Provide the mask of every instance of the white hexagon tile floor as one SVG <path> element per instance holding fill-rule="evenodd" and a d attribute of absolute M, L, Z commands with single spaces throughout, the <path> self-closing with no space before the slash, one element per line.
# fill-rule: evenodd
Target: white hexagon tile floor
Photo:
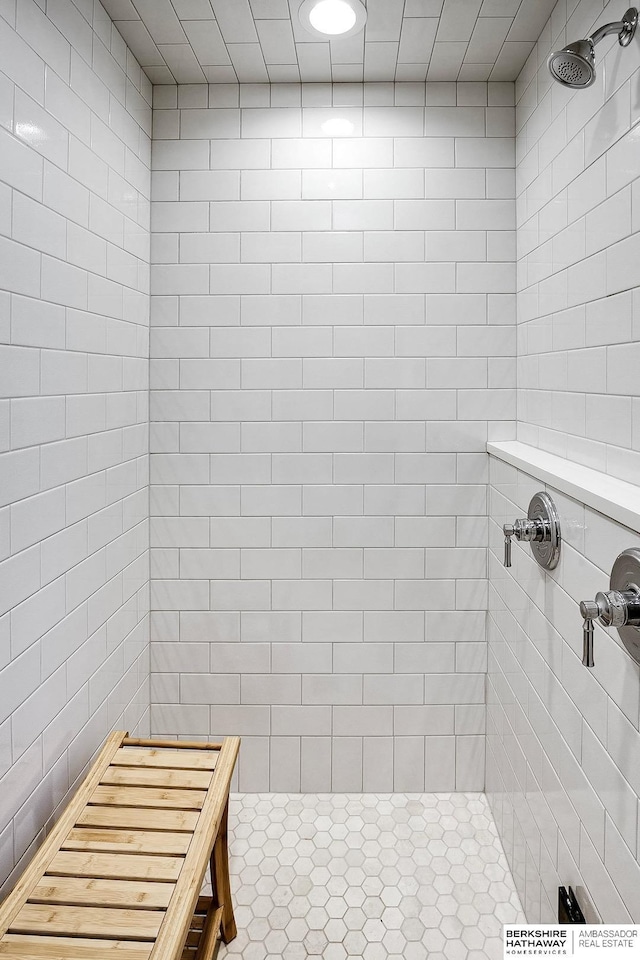
<path fill-rule="evenodd" d="M 304 960 L 315 957 L 331 960 L 498 960 L 502 955 L 502 923 L 524 922 L 524 915 L 486 799 L 483 794 L 335 795 L 234 794 L 230 806 L 231 872 L 238 937 L 220 951 L 219 960 Z"/>

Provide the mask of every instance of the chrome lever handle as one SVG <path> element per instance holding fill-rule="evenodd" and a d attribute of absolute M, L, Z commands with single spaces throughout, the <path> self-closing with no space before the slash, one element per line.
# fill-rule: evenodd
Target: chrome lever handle
<path fill-rule="evenodd" d="M 599 618 L 602 612 L 601 604 L 597 601 L 580 601 L 580 611 L 583 618 L 583 649 L 582 664 L 590 668 L 594 666 L 594 621 Z"/>
<path fill-rule="evenodd" d="M 515 529 L 513 525 L 505 523 L 503 526 L 504 540 L 504 567 L 509 569 L 512 565 L 511 558 L 511 551 L 512 541 L 511 539 L 515 532 Z"/>
<path fill-rule="evenodd" d="M 529 543 L 534 558 L 544 569 L 551 570 L 557 566 L 560 554 L 560 525 L 556 509 L 549 495 L 541 491 L 533 497 L 529 505 L 527 517 L 503 524 L 504 544 L 504 567 L 511 567 L 512 555 L 512 538 L 522 543 Z"/>
<path fill-rule="evenodd" d="M 592 619 L 585 619 L 583 625 L 583 649 L 582 664 L 587 667 L 592 667 L 595 665 L 594 660 L 594 625 Z"/>
<path fill-rule="evenodd" d="M 582 664 L 588 667 L 594 667 L 594 629 L 596 621 L 606 628 L 616 628 L 624 645 L 636 662 L 640 663 L 640 583 L 640 548 L 631 548 L 624 551 L 616 558 L 611 571 L 609 590 L 598 592 L 593 600 L 584 600 L 579 602 L 580 613 L 583 619 L 583 649 Z"/>
<path fill-rule="evenodd" d="M 530 542 L 541 541 L 546 538 L 546 529 L 543 522 L 538 520 L 522 519 L 517 519 L 513 524 L 507 523 L 503 524 L 504 542 L 504 566 L 508 568 L 512 566 L 511 559 L 512 537 L 521 542 Z"/>
<path fill-rule="evenodd" d="M 583 647 L 582 664 L 590 668 L 594 666 L 594 617 L 586 615 L 583 609 L 584 604 L 582 602 L 580 606 L 583 617 Z"/>
<path fill-rule="evenodd" d="M 512 565 L 511 556 L 511 538 L 505 535 L 504 546 L 504 567 L 509 569 Z"/>
<path fill-rule="evenodd" d="M 635 588 L 623 591 L 613 590 L 597 593 L 594 601 L 580 601 L 580 611 L 584 621 L 583 628 L 583 666 L 594 667 L 594 621 L 598 620 L 603 626 L 620 628 L 629 624 L 634 626 L 640 624 L 640 592 Z"/>

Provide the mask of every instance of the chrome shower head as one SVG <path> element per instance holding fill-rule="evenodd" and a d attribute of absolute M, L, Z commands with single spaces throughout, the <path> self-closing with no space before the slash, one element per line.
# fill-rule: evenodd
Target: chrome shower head
<path fill-rule="evenodd" d="M 596 78 L 595 59 L 595 45 L 608 34 L 617 33 L 620 46 L 627 46 L 633 38 L 638 21 L 638 10 L 634 6 L 626 11 L 621 21 L 610 23 L 599 28 L 588 38 L 571 43 L 561 50 L 551 53 L 547 61 L 551 76 L 561 84 L 576 89 L 584 88 L 593 84 Z"/>
<path fill-rule="evenodd" d="M 593 84 L 596 78 L 594 46 L 591 39 L 577 41 L 560 50 L 553 52 L 548 59 L 548 66 L 553 78 L 563 85 L 575 88 L 587 87 Z"/>

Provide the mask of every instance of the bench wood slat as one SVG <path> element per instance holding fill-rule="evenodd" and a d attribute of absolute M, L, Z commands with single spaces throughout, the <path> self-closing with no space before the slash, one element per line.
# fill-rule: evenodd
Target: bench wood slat
<path fill-rule="evenodd" d="M 173 857 L 118 854 L 60 851 L 52 860 L 47 870 L 48 876 L 76 876 L 103 879 L 118 879 L 164 881 L 176 881 L 184 864 L 184 858 Z"/>
<path fill-rule="evenodd" d="M 211 784 L 212 772 L 204 770 L 180 770 L 150 767 L 140 768 L 111 766 L 107 770 L 102 781 L 103 785 L 115 785 L 144 786 L 187 789 L 207 790 Z"/>
<path fill-rule="evenodd" d="M 161 747 L 172 749 L 193 750 L 206 750 L 219 752 L 222 747 L 223 741 L 214 742 L 210 741 L 183 741 L 179 740 L 145 739 L 126 737 L 123 741 L 123 746 L 138 746 L 158 748 Z"/>
<path fill-rule="evenodd" d="M 207 792 L 198 790 L 186 790 L 167 788 L 116 786 L 100 785 L 96 789 L 90 800 L 91 805 L 114 806 L 140 808 L 161 808 L 191 810 L 201 810 Z"/>
<path fill-rule="evenodd" d="M 137 747 L 123 747 L 117 751 L 112 764 L 119 766 L 157 767 L 172 769 L 195 769 L 214 770 L 218 757 L 217 752 L 171 750 L 164 748 L 157 749 Z"/>
<path fill-rule="evenodd" d="M 192 837 L 188 833 L 171 833 L 159 831 L 131 831 L 112 829 L 95 829 L 87 827 L 73 828 L 61 846 L 63 850 L 127 853 L 141 853 L 149 855 L 185 855 Z"/>
<path fill-rule="evenodd" d="M 44 876 L 29 896 L 29 902 L 67 905 L 102 906 L 116 906 L 134 909 L 166 909 L 175 886 L 170 883 L 156 883 L 152 882 L 73 877 L 56 877 Z"/>
<path fill-rule="evenodd" d="M 14 919 L 9 932 L 30 934 L 42 933 L 66 936 L 78 936 L 92 938 L 122 940 L 130 939 L 140 941 L 156 939 L 165 915 L 165 911 L 145 911 L 103 907 L 53 906 L 26 903 Z"/>
<path fill-rule="evenodd" d="M 19 958 L 23 960 L 148 960 L 151 950 L 151 944 L 134 941 L 90 940 L 89 939 L 6 934 L 0 942 L 0 957 L 4 960 Z"/>
<path fill-rule="evenodd" d="M 173 810 L 156 810 L 151 819 L 148 811 L 125 808 L 92 806 L 87 806 L 77 819 L 76 825 L 100 827 L 129 828 L 140 830 L 148 830 L 151 825 L 154 831 L 185 832 L 192 833 L 198 821 L 198 813 L 189 811 Z"/>

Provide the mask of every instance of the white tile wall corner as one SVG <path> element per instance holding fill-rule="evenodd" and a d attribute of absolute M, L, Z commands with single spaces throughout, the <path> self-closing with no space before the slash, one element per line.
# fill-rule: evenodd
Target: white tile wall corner
<path fill-rule="evenodd" d="M 531 495 L 545 484 L 514 466 L 490 457 L 489 646 L 487 701 L 487 791 L 498 827 L 529 922 L 554 922 L 557 918 L 557 886 L 571 884 L 589 922 L 640 922 L 638 820 L 640 805 L 640 667 L 628 654 L 616 632 L 596 627 L 594 670 L 582 666 L 582 622 L 577 603 L 608 587 L 611 564 L 623 549 L 640 546 L 640 535 L 547 485 L 560 513 L 564 539 L 560 563 L 553 573 L 542 572 L 527 549 L 515 545 L 511 571 L 502 567 L 502 524 L 525 511 Z"/>
<path fill-rule="evenodd" d="M 515 401 L 513 91 L 509 84 L 289 85 L 278 86 L 163 86 L 154 88 L 151 380 L 152 730 L 158 735 L 242 734 L 241 790 L 475 790 L 483 787 L 486 567 L 486 439 L 514 437 Z M 324 125 L 336 120 L 350 124 L 350 135 L 332 138 Z"/>
<path fill-rule="evenodd" d="M 0 6 L 0 532 L 0 885 L 32 850 L 46 824 L 111 727 L 143 728 L 148 722 L 148 334 L 151 87 L 97 0 L 58 0 L 47 5 L 30 0 L 6 0 Z"/>
<path fill-rule="evenodd" d="M 616 3 L 560 1 L 546 26 L 517 83 L 518 340 L 518 439 L 636 484 L 640 466 L 640 405 L 637 374 L 640 357 L 638 214 L 640 155 L 638 148 L 638 50 L 621 50 L 614 37 L 597 49 L 597 80 L 590 89 L 574 92 L 553 83 L 546 68 L 547 53 L 580 36 L 587 36 L 595 25 L 618 19 L 620 9 Z"/>

